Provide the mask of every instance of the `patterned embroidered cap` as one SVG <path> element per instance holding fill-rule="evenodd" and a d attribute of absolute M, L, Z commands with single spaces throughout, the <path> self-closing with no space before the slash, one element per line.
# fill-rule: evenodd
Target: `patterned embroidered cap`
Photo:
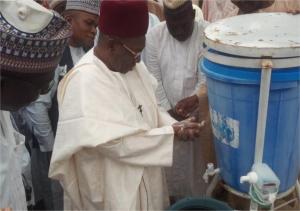
<path fill-rule="evenodd" d="M 66 9 L 64 10 L 77 10 L 84 11 L 89 13 L 94 14 L 99 16 L 100 8 L 100 0 L 67 0 Z"/>
<path fill-rule="evenodd" d="M 48 10 L 32 0 L 12 0 L 8 1 L 0 1 L 0 54 L 0 69 L 8 72 L 31 73 L 44 73 L 52 71 L 57 67 L 65 47 L 71 34 L 71 26 L 56 12 Z"/>

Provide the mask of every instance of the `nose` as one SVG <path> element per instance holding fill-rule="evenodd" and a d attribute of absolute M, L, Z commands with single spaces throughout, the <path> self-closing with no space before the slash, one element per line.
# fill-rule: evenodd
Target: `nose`
<path fill-rule="evenodd" d="M 95 36 L 97 32 L 97 28 L 96 30 L 97 27 L 92 27 L 91 30 L 92 34 Z"/>

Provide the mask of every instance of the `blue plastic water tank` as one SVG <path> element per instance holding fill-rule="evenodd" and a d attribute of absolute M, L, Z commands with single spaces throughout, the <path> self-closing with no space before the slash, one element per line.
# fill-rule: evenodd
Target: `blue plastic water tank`
<path fill-rule="evenodd" d="M 210 111 L 214 136 L 214 141 L 218 165 L 221 170 L 221 176 L 226 183 L 238 191 L 243 192 L 248 192 L 249 188 L 249 184 L 240 184 L 240 177 L 245 175 L 250 171 L 254 161 L 256 131 L 260 83 L 261 69 L 235 67 L 223 65 L 204 59 L 201 63 L 201 68 L 207 76 L 207 82 Z M 280 187 L 279 192 L 283 192 L 294 186 L 300 171 L 300 67 L 289 68 L 273 70 L 271 80 L 271 86 L 268 109 L 263 161 L 271 167 L 280 180 Z"/>

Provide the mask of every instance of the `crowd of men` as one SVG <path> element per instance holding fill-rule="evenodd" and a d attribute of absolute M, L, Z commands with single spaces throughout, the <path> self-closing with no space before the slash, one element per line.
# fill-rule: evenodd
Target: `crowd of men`
<path fill-rule="evenodd" d="M 203 1 L 203 14 L 200 8 L 202 1 L 174 0 L 153 1 L 147 0 L 48 0 L 0 1 L 1 76 L 0 145 L 0 207 L 15 210 L 70 210 L 159 210 L 166 209 L 171 203 L 188 196 L 202 196 L 205 192 L 205 185 L 201 177 L 205 170 L 205 164 L 214 157 L 204 158 L 210 147 L 204 143 L 203 133 L 210 133 L 209 128 L 205 78 L 198 65 L 203 52 L 204 30 L 209 23 L 232 15 L 255 12 L 266 9 L 280 2 L 272 0 L 262 1 L 224 0 L 228 6 L 216 7 L 221 1 Z M 282 12 L 298 12 L 296 7 L 282 8 Z"/>

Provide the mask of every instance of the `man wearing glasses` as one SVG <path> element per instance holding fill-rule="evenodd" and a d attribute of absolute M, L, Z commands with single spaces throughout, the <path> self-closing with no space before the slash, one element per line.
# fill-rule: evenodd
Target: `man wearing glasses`
<path fill-rule="evenodd" d="M 189 121 L 177 122 L 158 108 L 154 92 L 156 84 L 155 80 L 148 72 L 144 65 L 140 60 L 140 54 L 145 45 L 145 36 L 148 25 L 148 16 L 147 1 L 139 0 L 103 0 L 101 3 L 99 25 L 100 33 L 100 38 L 96 47 L 87 53 L 77 65 L 64 78 L 59 86 L 58 97 L 60 116 L 49 173 L 50 177 L 58 179 L 63 186 L 65 195 L 65 209 L 98 210 L 162 210 L 168 206 L 168 199 L 162 167 L 172 165 L 173 147 L 174 136 L 184 140 L 198 136 L 201 128 L 200 124 Z"/>

